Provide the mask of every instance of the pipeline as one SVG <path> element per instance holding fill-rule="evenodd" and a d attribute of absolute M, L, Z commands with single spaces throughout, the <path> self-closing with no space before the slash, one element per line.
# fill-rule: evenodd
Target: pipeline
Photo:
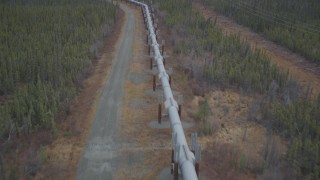
<path fill-rule="evenodd" d="M 176 173 L 176 177 L 177 179 L 178 169 L 179 169 L 182 175 L 183 179 L 188 180 L 198 180 L 199 171 L 199 166 L 198 162 L 200 159 L 200 155 L 201 147 L 196 141 L 197 134 L 192 134 L 192 143 L 193 153 L 189 148 L 187 143 L 182 125 L 180 119 L 178 111 L 179 111 L 179 107 L 173 96 L 169 81 L 169 77 L 165 69 L 164 64 L 164 59 L 160 52 L 159 48 L 159 44 L 157 42 L 157 35 L 153 26 L 153 22 L 148 5 L 134 0 L 127 0 L 127 2 L 134 4 L 141 7 L 143 11 L 145 20 L 147 27 L 151 44 L 154 54 L 154 58 L 156 61 L 159 73 L 158 77 L 161 83 L 163 89 L 165 101 L 165 108 L 168 112 L 172 130 L 172 147 L 173 153 L 172 157 L 173 161 L 173 165 Z"/>

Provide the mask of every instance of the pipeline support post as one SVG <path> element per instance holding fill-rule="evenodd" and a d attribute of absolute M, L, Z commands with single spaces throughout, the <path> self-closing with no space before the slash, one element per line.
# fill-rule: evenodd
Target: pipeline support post
<path fill-rule="evenodd" d="M 158 29 L 154 32 L 156 32 L 156 40 L 158 41 L 159 38 L 158 37 L 160 33 L 160 30 Z"/>
<path fill-rule="evenodd" d="M 165 40 L 162 40 L 162 54 L 161 52 L 162 56 L 164 56 L 165 42 Z"/>
<path fill-rule="evenodd" d="M 197 139 L 197 133 L 193 133 L 191 134 L 192 146 L 192 152 L 194 153 L 195 157 L 195 169 L 198 179 L 199 177 L 200 166 L 199 162 L 201 159 L 201 146 L 202 145 L 198 144 Z"/>
<path fill-rule="evenodd" d="M 161 111 L 162 105 L 160 102 L 158 105 L 158 123 L 161 124 L 162 112 Z"/>
<path fill-rule="evenodd" d="M 153 75 L 153 91 L 157 90 L 156 89 L 156 77 L 157 76 Z"/>
<path fill-rule="evenodd" d="M 179 169 L 178 164 L 178 162 L 174 162 L 173 165 L 173 180 L 178 180 L 179 175 L 178 172 L 178 167 Z"/>
<path fill-rule="evenodd" d="M 162 114 L 162 107 L 163 97 L 160 93 L 158 96 L 158 123 L 161 124 Z"/>
<path fill-rule="evenodd" d="M 199 171 L 200 167 L 199 166 L 199 162 L 196 162 L 195 165 L 195 169 L 198 179 L 199 177 Z"/>
<path fill-rule="evenodd" d="M 156 33 L 158 28 L 158 27 L 156 23 L 154 26 L 154 29 Z"/>
<path fill-rule="evenodd" d="M 180 146 L 176 144 L 175 145 L 174 152 L 174 156 L 173 171 L 173 178 L 174 180 L 178 180 L 179 174 L 178 175 L 179 170 L 178 172 L 179 168 L 179 160 L 180 150 Z M 177 134 L 175 134 L 174 136 L 175 140 L 177 138 Z"/>
<path fill-rule="evenodd" d="M 174 149 L 172 149 L 171 158 L 171 163 L 174 163 Z"/>
<path fill-rule="evenodd" d="M 155 60 L 158 67 L 160 83 L 161 83 L 163 91 L 165 108 L 168 112 L 170 120 L 172 130 L 173 134 L 176 134 L 176 141 L 174 150 L 174 154 L 173 173 L 175 179 L 178 179 L 179 174 L 178 173 L 180 169 L 182 177 L 188 180 L 198 180 L 198 174 L 195 167 L 195 162 L 198 162 L 199 158 L 199 150 L 195 150 L 195 154 L 191 152 L 187 144 L 187 142 L 178 112 L 179 108 L 177 102 L 175 102 L 171 88 L 169 84 L 169 78 L 164 67 L 163 58 L 161 54 L 160 47 L 157 40 L 159 34 L 159 30 L 155 31 L 153 25 L 155 18 L 153 14 L 151 15 L 148 5 L 142 3 L 135 0 L 127 0 L 133 3 L 143 6 L 146 17 L 147 22 L 147 26 L 149 34 L 149 38 L 151 42 L 149 46 L 153 51 Z M 151 49 L 149 51 L 149 56 L 151 53 Z M 155 80 L 153 85 L 157 86 L 156 85 Z"/>
<path fill-rule="evenodd" d="M 178 109 L 179 107 L 178 113 L 181 120 L 182 115 L 181 117 L 182 111 L 182 107 L 183 99 L 183 95 L 179 95 L 178 98 Z"/>

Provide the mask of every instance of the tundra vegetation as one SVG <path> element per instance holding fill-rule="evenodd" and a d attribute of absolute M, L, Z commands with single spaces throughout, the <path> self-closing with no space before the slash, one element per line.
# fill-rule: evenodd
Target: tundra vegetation
<path fill-rule="evenodd" d="M 202 0 L 200 1 L 220 13 L 221 13 L 234 19 L 239 23 L 249 27 L 253 30 L 262 34 L 274 41 L 287 47 L 293 51 L 298 53 L 310 60 L 319 64 L 320 62 L 320 3 L 316 0 L 307 0 L 303 1 L 297 0 L 222 0 Z"/>
<path fill-rule="evenodd" d="M 153 2 L 156 11 L 164 23 L 170 30 L 173 38 L 170 41 L 174 48 L 174 53 L 179 54 L 184 54 L 193 58 L 192 62 L 180 62 L 186 64 L 187 68 L 191 69 L 196 76 L 198 82 L 205 82 L 209 87 L 215 86 L 227 88 L 237 88 L 252 94 L 258 94 L 253 106 L 258 108 L 263 117 L 259 118 L 254 117 L 249 119 L 265 125 L 270 133 L 274 132 L 282 136 L 288 143 L 288 148 L 285 157 L 279 159 L 282 164 L 286 164 L 290 170 L 284 170 L 283 166 L 278 162 L 269 161 L 266 155 L 262 170 L 258 172 L 262 174 L 264 170 L 273 168 L 276 166 L 284 172 L 274 175 L 279 178 L 310 179 L 320 179 L 320 121 L 319 117 L 320 113 L 320 96 L 311 95 L 311 90 L 307 88 L 301 88 L 288 72 L 283 71 L 270 61 L 268 56 L 262 51 L 258 49 L 252 49 L 247 42 L 240 40 L 239 35 L 224 35 L 211 19 L 205 19 L 200 13 L 193 11 L 191 0 L 158 0 Z M 279 26 L 274 27 L 270 25 L 270 31 L 277 31 L 281 32 L 279 38 L 287 38 L 288 41 L 298 41 L 302 48 L 296 50 L 307 54 L 315 60 L 319 60 L 319 38 L 310 34 L 305 33 L 304 36 L 311 39 L 311 43 L 303 43 L 303 33 L 297 30 L 284 30 Z M 196 117 L 204 122 L 207 114 L 206 101 L 196 113 Z M 298 18 L 306 18 L 312 16 L 305 13 Z M 223 1 L 215 0 L 211 2 L 227 3 L 230 1 Z M 308 50 L 312 50 L 317 53 L 311 53 L 302 49 Z M 241 162 L 246 162 L 243 156 Z M 262 5 L 268 1 L 261 1 Z M 311 7 L 308 2 L 305 6 Z M 281 6 L 275 11 L 280 11 Z M 312 8 L 310 15 L 314 12 Z M 290 1 L 285 1 L 291 5 Z M 267 7 L 272 9 L 272 5 Z M 207 128 L 202 128 L 207 132 Z"/>

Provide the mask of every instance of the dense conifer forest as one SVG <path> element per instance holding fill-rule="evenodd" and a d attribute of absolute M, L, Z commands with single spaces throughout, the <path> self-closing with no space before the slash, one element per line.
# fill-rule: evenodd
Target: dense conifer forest
<path fill-rule="evenodd" d="M 2 0 L 0 3 L 0 45 L 0 139 L 6 140 L 10 135 L 15 134 L 27 133 L 42 128 L 55 131 L 55 121 L 58 111 L 68 114 L 70 101 L 77 93 L 81 85 L 81 81 L 86 75 L 88 69 L 98 54 L 102 47 L 104 38 L 111 30 L 116 18 L 117 7 L 109 2 L 98 0 Z"/>
<path fill-rule="evenodd" d="M 287 47 L 293 51 L 305 56 L 306 58 L 319 64 L 320 62 L 320 4 L 318 0 L 307 0 L 303 1 L 297 0 L 202 0 L 200 1 L 217 11 L 234 19 L 241 24 L 248 26 L 254 30 L 263 34 L 272 40 Z"/>
<path fill-rule="evenodd" d="M 71 100 L 80 91 L 81 83 L 93 61 L 97 58 L 102 46 L 102 41 L 111 29 L 117 18 L 117 6 L 102 0 L 0 0 L 0 144 L 15 134 L 19 135 L 43 129 L 55 132 L 56 128 L 55 120 L 59 112 L 68 114 Z M 298 82 L 290 76 L 290 72 L 283 71 L 270 61 L 269 57 L 261 50 L 251 48 L 247 42 L 240 40 L 239 35 L 224 35 L 211 19 L 205 19 L 200 13 L 193 11 L 191 0 L 153 0 L 153 4 L 162 20 L 169 29 L 174 38 L 168 42 L 173 45 L 175 55 L 184 54 L 191 58 L 190 62 L 180 62 L 188 64 L 197 81 L 205 83 L 209 87 L 220 87 L 237 89 L 256 97 L 252 103 L 262 116 L 258 118 L 256 113 L 248 115 L 248 119 L 264 125 L 270 133 L 278 133 L 287 143 L 289 148 L 280 162 L 289 166 L 289 170 L 277 178 L 285 177 L 289 179 L 320 179 L 320 95 L 315 96 L 311 89 L 300 87 Z M 200 0 L 204 3 L 244 24 L 315 62 L 320 63 L 319 4 L 318 0 L 308 0 L 304 1 L 292 0 L 244 0 L 240 1 L 220 0 Z M 273 166 L 283 170 L 279 162 L 271 162 L 266 156 L 261 172 Z"/>
<path fill-rule="evenodd" d="M 310 89 L 303 88 L 299 87 L 297 81 L 291 77 L 289 73 L 281 70 L 276 65 L 271 63 L 268 57 L 260 50 L 250 48 L 249 44 L 240 40 L 239 35 L 231 35 L 225 36 L 219 28 L 209 19 L 207 20 L 199 13 L 192 10 L 192 4 L 190 0 L 160 0 L 155 3 L 164 22 L 170 29 L 175 38 L 170 42 L 175 46 L 174 52 L 177 54 L 183 53 L 194 59 L 205 58 L 205 61 L 193 61 L 190 63 L 194 74 L 198 74 L 198 80 L 206 83 L 210 86 L 231 87 L 253 94 L 257 93 L 259 98 L 253 102 L 253 106 L 263 115 L 262 119 L 257 118 L 255 115 L 249 114 L 248 119 L 265 125 L 270 132 L 279 133 L 288 143 L 288 150 L 285 157 L 282 161 L 289 165 L 290 169 L 288 173 L 284 173 L 287 178 L 306 179 L 320 179 L 320 159 L 319 155 L 320 139 L 320 96 L 313 96 Z M 265 159 L 265 169 L 274 166 L 281 166 Z M 312 47 L 318 48 L 318 39 Z M 288 38 L 292 38 L 293 34 L 288 33 Z"/>

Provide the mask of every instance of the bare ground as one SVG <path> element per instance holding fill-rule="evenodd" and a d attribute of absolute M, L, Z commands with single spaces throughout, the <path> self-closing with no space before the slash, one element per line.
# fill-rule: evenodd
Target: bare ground
<path fill-rule="evenodd" d="M 134 50 L 132 62 L 128 73 L 128 77 L 125 83 L 125 95 L 123 96 L 123 100 L 121 124 L 121 137 L 126 142 L 131 142 L 126 146 L 121 149 L 121 155 L 122 159 L 120 168 L 116 171 L 116 179 L 155 179 L 163 168 L 169 165 L 171 155 L 170 144 L 170 129 L 153 129 L 148 126 L 149 122 L 157 119 L 157 96 L 145 92 L 152 89 L 152 76 L 147 71 L 149 67 L 149 58 L 147 55 L 147 47 L 145 43 L 146 39 L 146 33 L 140 8 L 136 8 L 132 6 L 135 11 L 136 21 L 136 30 L 134 38 Z"/>
<path fill-rule="evenodd" d="M 211 18 L 212 22 L 216 20 L 217 25 L 223 30 L 224 34 L 239 34 L 241 39 L 246 41 L 250 43 L 251 47 L 261 49 L 265 51 L 267 55 L 271 58 L 272 62 L 276 63 L 280 67 L 285 70 L 289 70 L 290 74 L 294 77 L 298 79 L 303 87 L 309 86 L 313 88 L 313 92 L 316 94 L 320 93 L 320 66 L 307 60 L 303 57 L 291 51 L 286 48 L 275 43 L 258 34 L 253 32 L 248 28 L 238 24 L 231 19 L 215 12 L 207 7 L 206 7 L 199 2 L 195 0 L 193 0 L 193 8 L 203 14 L 205 18 Z"/>
<path fill-rule="evenodd" d="M 65 118 L 57 121 L 59 133 L 52 143 L 45 147 L 46 157 L 47 155 L 46 162 L 39 171 L 35 179 L 73 179 L 75 178 L 77 166 L 93 121 L 95 116 L 96 108 L 109 72 L 111 66 L 114 58 L 114 49 L 119 38 L 124 19 L 124 14 L 121 10 L 119 13 L 119 18 L 112 32 L 107 38 L 107 42 L 104 48 L 104 52 L 100 58 L 95 63 L 88 77 L 83 84 L 83 88 L 80 93 L 73 102 L 70 109 L 70 114 Z"/>
<path fill-rule="evenodd" d="M 210 114 L 207 120 L 211 126 L 213 131 L 211 135 L 207 136 L 200 136 L 200 142 L 203 147 L 201 165 L 202 169 L 202 177 L 218 179 L 256 179 L 261 176 L 262 176 L 267 167 L 263 166 L 271 160 L 264 156 L 264 154 L 269 153 L 267 147 L 272 140 L 274 143 L 274 147 L 277 152 L 272 154 L 272 158 L 276 158 L 279 163 L 280 157 L 284 157 L 286 150 L 286 143 L 279 136 L 275 135 L 268 136 L 267 130 L 264 126 L 260 125 L 253 121 L 248 120 L 248 116 L 252 103 L 254 99 L 253 96 L 242 94 L 237 90 L 227 89 L 223 90 L 215 88 L 206 93 L 210 109 Z M 187 107 L 191 117 L 193 116 L 204 98 L 196 95 Z M 200 131 L 201 133 L 201 127 L 199 127 Z"/>

